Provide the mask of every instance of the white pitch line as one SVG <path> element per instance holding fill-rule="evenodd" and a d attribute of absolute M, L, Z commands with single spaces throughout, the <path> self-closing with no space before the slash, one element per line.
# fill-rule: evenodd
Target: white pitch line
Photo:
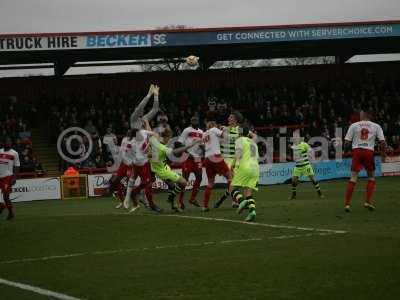
<path fill-rule="evenodd" d="M 21 263 L 43 261 L 72 258 L 81 256 L 98 255 L 104 255 L 124 253 L 145 251 L 154 250 L 168 249 L 179 248 L 200 247 L 212 245 L 224 244 L 241 243 L 259 241 L 274 239 L 288 239 L 306 237 L 326 235 L 331 235 L 336 233 L 331 233 L 327 232 L 323 233 L 317 233 L 313 233 L 301 234 L 289 235 L 273 236 L 266 238 L 260 238 L 240 239 L 234 240 L 212 241 L 202 242 L 196 243 L 192 243 L 158 246 L 138 248 L 122 249 L 99 251 L 89 252 L 85 252 L 62 255 L 57 255 L 41 257 L 31 258 L 25 258 L 2 261 L 0 261 L 0 264 L 8 264 Z"/>
<path fill-rule="evenodd" d="M 195 219 L 212 221 L 227 222 L 243 224 L 247 225 L 260 226 L 269 227 L 271 228 L 290 229 L 305 231 L 324 232 L 334 234 L 343 234 L 348 233 L 348 231 L 342 230 L 325 229 L 321 228 L 303 227 L 287 225 L 282 225 L 272 224 L 253 222 L 248 222 L 237 220 L 219 218 L 203 217 L 193 216 L 174 214 L 145 214 L 149 216 L 164 217 L 174 217 L 191 219 Z M 114 213 L 114 215 L 129 215 L 126 213 Z"/>
<path fill-rule="evenodd" d="M 323 232 L 335 234 L 344 234 L 348 231 L 340 230 L 325 229 L 317 228 L 301 227 L 286 225 L 279 225 L 262 223 L 252 222 L 248 222 L 236 220 L 226 219 L 221 218 L 201 217 L 184 215 L 180 215 L 176 214 L 177 215 L 168 214 L 170 215 L 159 215 L 157 216 L 166 217 L 187 218 L 187 219 L 204 220 L 220 222 L 226 222 L 242 224 L 250 225 L 254 226 L 258 226 L 274 228 L 287 229 L 293 229 L 297 230 L 306 231 Z"/>
<path fill-rule="evenodd" d="M 49 256 L 34 258 L 25 258 L 12 260 L 4 261 L 0 261 L 0 264 L 4 264 L 21 263 L 29 262 L 44 261 L 49 260 L 60 259 L 76 257 L 87 255 L 89 253 L 71 253 L 73 254 L 59 255 Z"/>
<path fill-rule="evenodd" d="M 17 288 L 28 291 L 38 294 L 51 297 L 58 299 L 65 300 L 82 300 L 82 299 L 70 296 L 60 293 L 45 289 L 38 287 L 33 286 L 26 284 L 11 281 L 0 278 L 0 284 L 6 285 L 8 286 Z"/>

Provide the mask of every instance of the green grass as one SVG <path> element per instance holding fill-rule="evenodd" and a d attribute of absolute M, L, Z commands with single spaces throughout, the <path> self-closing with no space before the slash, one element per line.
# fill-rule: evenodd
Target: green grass
<path fill-rule="evenodd" d="M 114 209 L 115 203 L 110 199 L 92 199 L 76 201 L 45 201 L 15 204 L 17 217 L 12 223 L 4 220 L 6 214 L 1 215 L 0 226 L 1 247 L 0 254 L 0 278 L 40 287 L 84 299 L 325 299 L 396 299 L 400 293 L 400 204 L 399 197 L 400 187 L 398 178 L 378 179 L 375 196 L 377 210 L 371 213 L 362 207 L 365 181 L 359 183 L 353 199 L 353 212 L 347 215 L 343 210 L 344 181 L 320 183 L 327 199 L 318 199 L 311 185 L 306 183 L 299 186 L 297 201 L 289 201 L 290 187 L 285 185 L 264 187 L 257 193 L 257 222 L 262 223 L 339 230 L 346 230 L 345 234 L 317 235 L 318 232 L 250 225 L 239 223 L 162 216 L 170 213 L 167 208 L 165 194 L 156 194 L 156 200 L 166 211 L 161 215 L 156 215 L 143 209 L 135 215 L 129 215 Z M 227 202 L 219 209 L 204 213 L 189 206 L 183 215 L 242 220 L 246 215 L 237 215 Z M 46 299 L 50 298 L 0 284 L 0 299 Z M 11 260 L 69 255 L 77 254 L 71 257 L 4 263 Z M 213 193 L 214 198 L 221 194 L 222 189 Z M 252 241 L 239 240 L 256 239 Z"/>

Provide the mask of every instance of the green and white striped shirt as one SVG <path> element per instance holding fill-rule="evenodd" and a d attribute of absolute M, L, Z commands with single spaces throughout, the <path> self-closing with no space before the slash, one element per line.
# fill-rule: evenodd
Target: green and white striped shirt
<path fill-rule="evenodd" d="M 236 127 L 226 127 L 227 131 L 224 130 L 224 137 L 222 141 L 221 142 L 221 153 L 223 154 L 224 158 L 235 158 L 235 143 L 236 141 L 239 137 L 239 126 L 234 126 Z"/>

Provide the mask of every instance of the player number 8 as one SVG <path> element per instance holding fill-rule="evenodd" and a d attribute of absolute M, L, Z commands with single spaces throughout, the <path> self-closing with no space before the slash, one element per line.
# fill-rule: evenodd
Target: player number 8
<path fill-rule="evenodd" d="M 362 128 L 361 131 L 361 140 L 366 140 L 368 139 L 369 131 L 367 128 Z"/>

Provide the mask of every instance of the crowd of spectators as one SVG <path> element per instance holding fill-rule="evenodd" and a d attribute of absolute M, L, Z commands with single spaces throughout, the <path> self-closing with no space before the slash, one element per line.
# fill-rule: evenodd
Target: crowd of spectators
<path fill-rule="evenodd" d="M 34 104 L 19 101 L 17 97 L 11 96 L 0 100 L 0 140 L 4 141 L 6 137 L 10 137 L 13 143 L 12 148 L 18 152 L 20 159 L 20 172 L 25 173 L 36 173 L 39 175 L 44 173 L 43 169 L 41 165 L 38 161 L 32 149 L 31 129 L 35 124 L 36 118 L 35 120 L 36 109 Z"/>
<path fill-rule="evenodd" d="M 312 137 L 319 136 L 325 137 L 329 144 L 329 156 L 334 158 L 337 144 L 342 140 L 350 124 L 358 120 L 360 110 L 369 110 L 375 113 L 374 120 L 382 126 L 391 152 L 400 153 L 400 81 L 398 76 L 385 77 L 385 71 L 378 74 L 351 75 L 346 77 L 337 76 L 302 78 L 300 71 L 295 79 L 286 80 L 286 73 L 278 74 L 263 73 L 264 71 L 245 71 L 240 79 L 232 75 L 230 70 L 225 70 L 223 76 L 222 70 L 214 81 L 209 78 L 217 73 L 204 74 L 208 81 L 191 85 L 191 81 L 183 76 L 181 84 L 169 86 L 160 84 L 160 113 L 150 123 L 156 132 L 161 133 L 166 129 L 171 129 L 177 137 L 189 123 L 192 116 L 197 116 L 203 129 L 207 120 L 215 120 L 220 124 L 226 124 L 229 114 L 234 110 L 240 111 L 249 125 L 262 137 L 273 137 L 275 156 L 279 156 L 279 138 L 292 136 L 294 130 L 300 129 L 300 134 L 308 140 Z M 118 78 L 105 78 L 99 79 L 99 85 L 93 80 L 87 86 L 85 78 L 77 79 L 55 97 L 43 90 L 40 99 L 31 99 L 36 105 L 22 105 L 16 98 L 10 98 L 0 102 L 0 135 L 7 134 L 13 138 L 25 162 L 26 169 L 32 170 L 34 165 L 38 167 L 29 145 L 29 130 L 35 121 L 32 116 L 36 115 L 35 106 L 45 111 L 51 142 L 55 144 L 60 133 L 66 129 L 75 126 L 83 128 L 89 133 L 93 143 L 93 149 L 88 158 L 77 165 L 82 168 L 105 167 L 111 160 L 111 153 L 106 145 L 111 141 L 118 145 L 129 128 L 129 117 L 138 103 L 142 100 L 148 89 L 142 82 L 139 86 L 132 80 L 132 88 L 123 87 Z M 83 143 L 71 146 L 87 148 L 90 142 L 85 137 Z M 66 164 L 61 163 L 60 168 L 65 170 Z M 150 109 L 153 101 L 150 101 L 146 110 Z M 181 80 L 177 73 L 176 81 Z"/>
<path fill-rule="evenodd" d="M 374 120 L 382 126 L 389 145 L 389 151 L 400 153 L 400 89 L 397 81 L 366 78 L 350 81 L 317 81 L 255 85 L 245 83 L 234 87 L 220 86 L 199 91 L 187 89 L 174 92 L 164 92 L 161 87 L 160 105 L 161 111 L 151 124 L 155 131 L 160 133 L 168 127 L 177 137 L 189 123 L 192 116 L 197 116 L 203 129 L 207 120 L 215 120 L 221 124 L 226 124 L 230 111 L 237 110 L 242 112 L 248 124 L 262 137 L 274 136 L 274 151 L 278 151 L 279 137 L 291 137 L 294 129 L 300 129 L 301 135 L 308 139 L 317 136 L 325 137 L 329 143 L 329 156 L 334 157 L 338 140 L 343 138 L 350 124 L 358 120 L 360 110 L 367 110 L 375 112 Z M 129 127 L 129 117 L 136 105 L 145 94 L 146 90 L 137 90 L 127 94 L 107 92 L 102 91 L 93 99 L 76 96 L 55 99 L 51 105 L 50 122 L 53 128 L 52 137 L 54 141 L 59 133 L 66 128 L 73 126 L 80 126 L 90 133 L 94 142 L 94 148 L 89 158 L 79 166 L 84 167 L 103 167 L 111 157 L 103 140 L 110 139 L 120 142 Z M 288 130 L 282 132 L 283 127 Z M 338 137 L 337 132 L 342 133 Z"/>

